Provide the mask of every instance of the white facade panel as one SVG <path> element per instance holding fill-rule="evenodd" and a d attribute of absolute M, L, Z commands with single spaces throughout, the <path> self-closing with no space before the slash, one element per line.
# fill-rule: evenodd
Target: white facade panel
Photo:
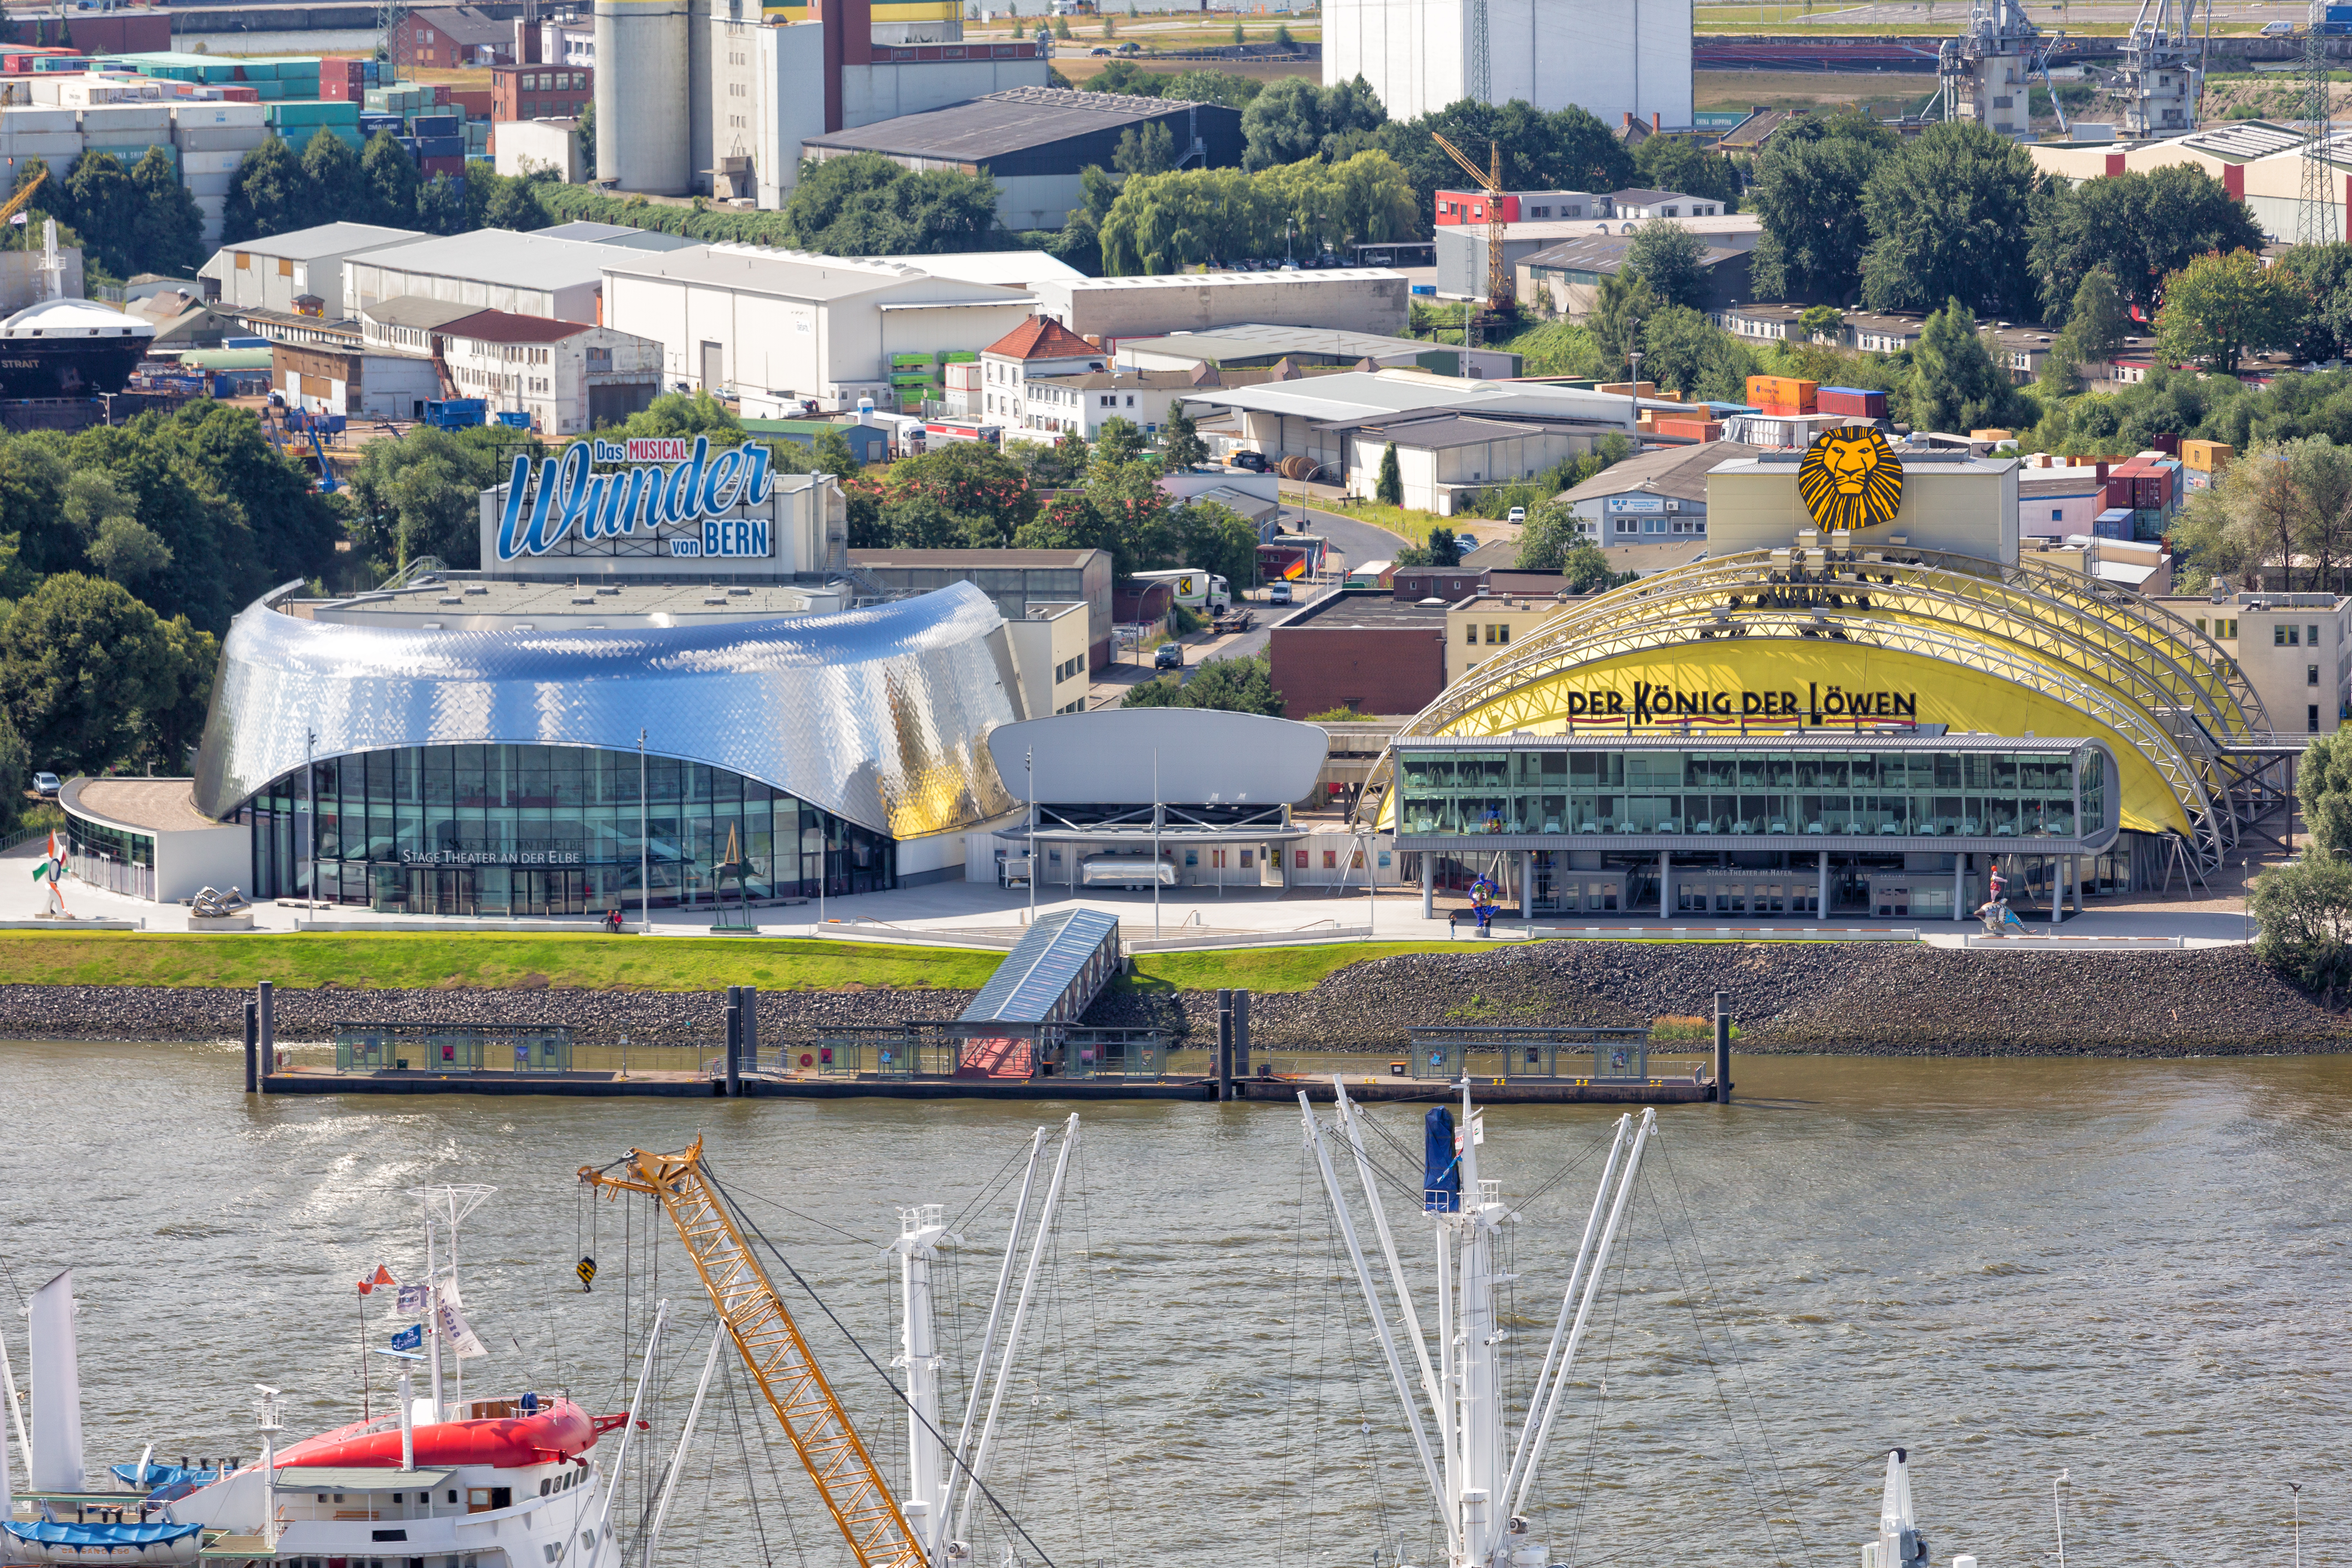
<path fill-rule="evenodd" d="M 929 110 L 1019 87 L 1046 87 L 1049 62 L 1040 58 L 1007 60 L 929 61 L 904 64 L 845 65 L 843 68 L 843 129 L 848 129 Z M 821 78 L 815 85 L 821 100 Z"/>
<path fill-rule="evenodd" d="M 1325 8 L 1324 83 L 1330 86 L 1364 75 L 1394 121 L 1436 112 L 1466 97 L 1483 97 L 1494 103 L 1523 99 L 1546 112 L 1579 105 L 1614 128 L 1629 114 L 1671 126 L 1689 125 L 1692 116 L 1692 0 L 1598 0 L 1571 7 L 1556 0 L 1332 0 Z M 1482 12 L 1486 37 L 1484 92 L 1478 90 L 1475 42 Z"/>
<path fill-rule="evenodd" d="M 803 140 L 824 133 L 824 109 L 823 89 L 823 24 L 813 22 L 753 28 L 754 74 L 766 105 L 757 113 L 752 153 L 758 205 L 764 210 L 782 208 L 795 189 Z"/>

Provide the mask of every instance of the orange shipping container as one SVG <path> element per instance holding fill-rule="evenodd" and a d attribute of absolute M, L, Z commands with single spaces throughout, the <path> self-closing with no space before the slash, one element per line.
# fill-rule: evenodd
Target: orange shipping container
<path fill-rule="evenodd" d="M 2180 444 L 2180 456 L 2184 466 L 2190 469 L 2208 473 L 2218 472 L 2225 468 L 2234 455 L 2234 449 L 2230 444 L 2202 439 L 2184 439 Z"/>

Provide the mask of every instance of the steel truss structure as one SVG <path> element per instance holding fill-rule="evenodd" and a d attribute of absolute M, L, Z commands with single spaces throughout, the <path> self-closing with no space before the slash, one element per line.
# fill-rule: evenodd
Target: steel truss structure
<path fill-rule="evenodd" d="M 1460 679 L 1399 731 L 1401 737 L 1505 732 L 1566 721 L 1565 696 L 1548 679 L 1580 668 L 1649 650 L 1747 637 L 1838 642 L 1913 655 L 1986 674 L 2077 710 L 2128 743 L 2161 775 L 2176 800 L 2199 869 L 2214 870 L 2242 828 L 2268 812 L 2277 795 L 2263 771 L 2244 765 L 2245 738 L 2268 732 L 2269 716 L 2242 670 L 2188 619 L 2127 591 L 2057 569 L 1918 549 L 1830 552 L 1751 551 L 1709 559 L 1652 575 L 1583 605 Z M 1375 766 L 1370 783 L 1393 782 L 1393 746 Z M 1748 729 L 1788 729 L 1788 721 L 1749 721 Z"/>

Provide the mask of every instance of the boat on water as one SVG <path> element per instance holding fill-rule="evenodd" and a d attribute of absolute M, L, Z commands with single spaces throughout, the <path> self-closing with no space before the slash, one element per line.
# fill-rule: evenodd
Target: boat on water
<path fill-rule="evenodd" d="M 84 398 L 121 392 L 154 342 L 155 326 L 137 317 L 85 299 L 67 298 L 63 289 L 63 262 L 58 251 L 55 219 L 45 220 L 44 274 L 46 298 L 0 321 L 0 399 Z"/>

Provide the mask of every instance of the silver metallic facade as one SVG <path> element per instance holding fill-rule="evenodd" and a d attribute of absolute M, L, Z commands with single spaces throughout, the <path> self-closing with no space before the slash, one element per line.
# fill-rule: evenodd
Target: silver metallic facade
<path fill-rule="evenodd" d="M 648 753 L 707 764 L 762 782 L 869 829 L 901 839 L 970 826 L 1013 808 L 983 744 L 990 729 L 1021 718 L 1004 622 L 986 595 L 961 585 L 841 615 L 614 630 L 443 632 L 317 621 L 281 611 L 275 594 L 238 616 L 224 646 L 196 772 L 194 804 L 209 816 L 226 817 L 271 782 L 318 759 L 415 746 L 484 742 L 558 745 L 634 752 L 642 729 Z"/>

